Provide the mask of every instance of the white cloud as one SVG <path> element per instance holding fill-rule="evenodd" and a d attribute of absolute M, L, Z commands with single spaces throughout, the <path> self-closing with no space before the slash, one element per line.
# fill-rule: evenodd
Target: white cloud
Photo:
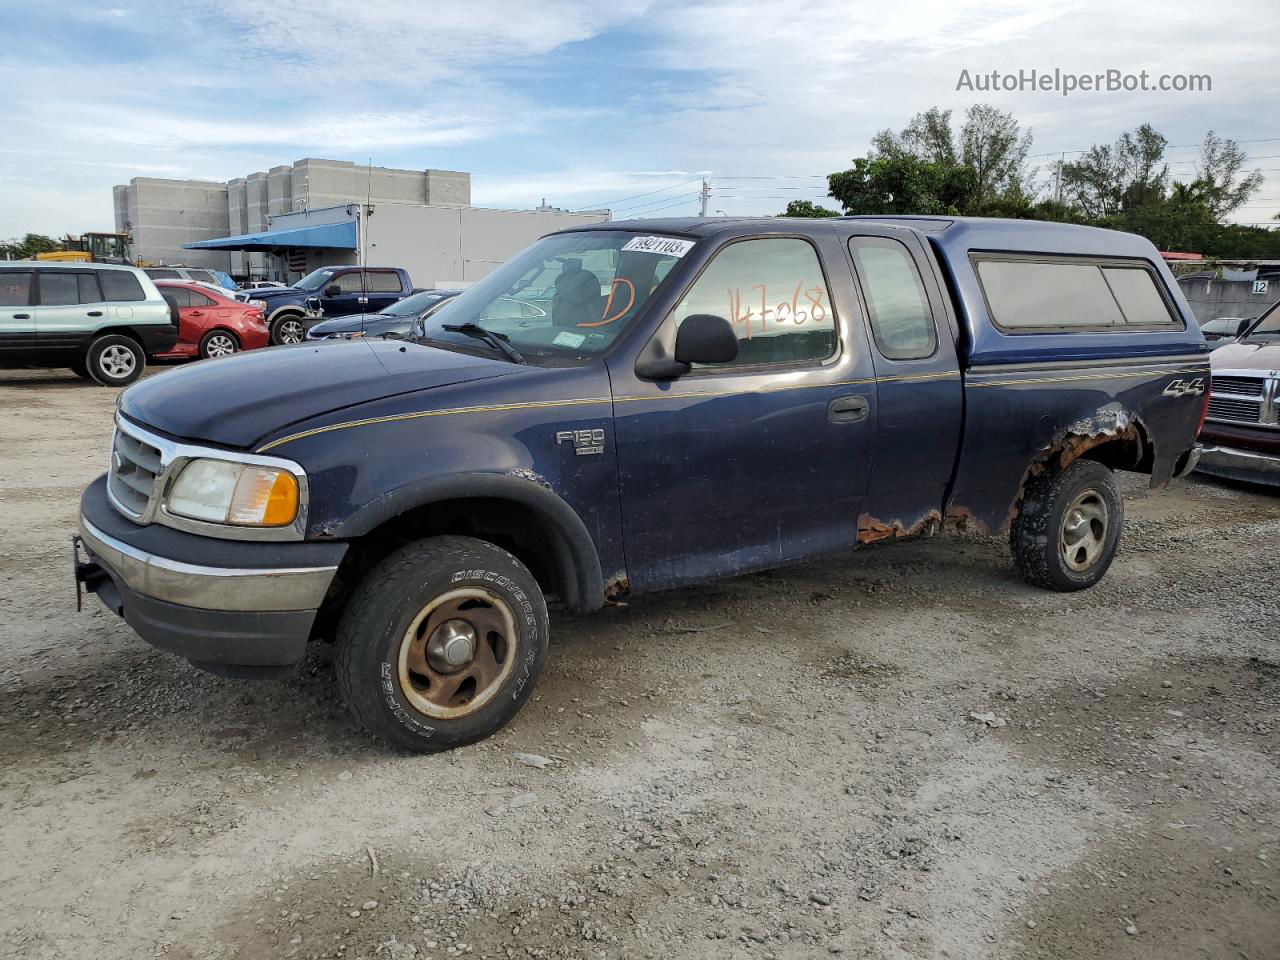
<path fill-rule="evenodd" d="M 57 33 L 46 31 L 21 52 L 0 53 L 0 84 L 19 95 L 9 97 L 0 173 L 28 186 L 0 207 L 0 234 L 27 227 L 53 232 L 100 227 L 110 219 L 110 184 L 138 174 L 229 178 L 308 155 L 472 169 L 474 200 L 484 204 L 585 206 L 674 185 L 654 200 L 685 195 L 684 171 L 713 170 L 719 192 L 712 205 L 730 212 L 776 212 L 789 197 L 821 196 L 820 179 L 732 181 L 736 177 L 826 174 L 864 151 L 872 134 L 934 104 L 959 111 L 976 100 L 995 102 L 1035 130 L 1034 154 L 1083 148 L 1149 120 L 1175 144 L 1197 142 L 1208 127 L 1240 140 L 1280 134 L 1266 95 L 1276 74 L 1269 32 L 1255 27 L 1274 21 L 1273 0 L 1240 0 L 1228 17 L 1211 15 L 1191 0 L 1142 0 L 1119 9 L 1111 0 L 1077 0 L 1029 5 L 1023 0 L 901 0 L 892 4 L 827 0 L 622 0 L 609 4 L 571 0 L 371 0 L 272 5 L 255 0 L 207 0 L 181 7 L 147 0 L 105 9 L 72 5 L 66 15 L 127 34 L 146 54 L 142 66 L 91 62 L 62 50 Z M 960 72 L 1032 68 L 1088 72 L 1105 69 L 1211 73 L 1211 94 L 972 94 L 954 89 Z M 585 76 L 574 44 L 606 35 L 610 42 Z M 1280 154 L 1279 142 L 1250 146 L 1254 154 Z M 1276 211 L 1251 208 L 1247 219 L 1263 219 Z M 1196 151 L 1181 148 L 1170 158 L 1188 160 Z"/>

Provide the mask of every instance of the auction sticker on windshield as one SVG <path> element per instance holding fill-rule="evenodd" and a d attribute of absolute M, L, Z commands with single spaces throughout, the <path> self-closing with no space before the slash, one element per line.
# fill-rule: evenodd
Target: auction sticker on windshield
<path fill-rule="evenodd" d="M 639 236 L 630 240 L 621 248 L 623 252 L 642 252 L 677 257 L 682 257 L 693 247 L 696 241 L 656 236 Z"/>

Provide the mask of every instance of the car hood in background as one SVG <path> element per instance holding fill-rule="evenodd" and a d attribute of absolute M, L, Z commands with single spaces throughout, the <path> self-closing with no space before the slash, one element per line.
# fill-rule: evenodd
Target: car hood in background
<path fill-rule="evenodd" d="M 411 316 L 395 316 L 376 313 L 369 314 L 352 314 L 325 320 L 310 327 L 308 332 L 320 336 L 329 336 L 340 333 L 358 332 L 370 325 L 377 324 L 380 328 L 399 321 L 410 326 L 415 318 Z"/>
<path fill-rule="evenodd" d="M 120 411 L 134 421 L 178 439 L 208 442 L 235 448 L 250 448 L 264 436 L 324 413 L 379 399 L 457 383 L 508 375 L 526 368 L 506 362 L 396 341 L 355 341 L 278 347 L 185 365 L 139 382 L 121 394 Z"/>
<path fill-rule="evenodd" d="M 1212 351 L 1210 355 L 1211 367 L 1215 369 L 1231 369 L 1235 370 L 1254 369 L 1262 371 L 1280 370 L 1280 341 L 1272 340 L 1251 340 L 1247 339 L 1223 345 Z"/>

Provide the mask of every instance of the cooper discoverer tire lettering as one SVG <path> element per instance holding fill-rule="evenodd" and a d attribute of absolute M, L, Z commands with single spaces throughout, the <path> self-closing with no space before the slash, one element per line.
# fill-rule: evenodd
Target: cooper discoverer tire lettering
<path fill-rule="evenodd" d="M 435 752 L 475 742 L 491 735 L 516 714 L 531 694 L 546 657 L 548 624 L 545 602 L 536 580 L 517 558 L 493 544 L 467 537 L 440 536 L 406 546 L 375 566 L 355 589 L 339 622 L 336 670 L 339 686 L 352 712 L 366 728 L 391 744 L 419 752 Z"/>
<path fill-rule="evenodd" d="M 1027 484 L 1023 501 L 1010 533 L 1010 545 L 1016 563 L 1026 582 L 1046 589 L 1068 592 L 1092 587 L 1105 575 L 1117 552 L 1123 523 L 1123 501 L 1110 469 L 1094 461 L 1076 460 L 1064 469 L 1044 473 L 1031 479 Z"/>

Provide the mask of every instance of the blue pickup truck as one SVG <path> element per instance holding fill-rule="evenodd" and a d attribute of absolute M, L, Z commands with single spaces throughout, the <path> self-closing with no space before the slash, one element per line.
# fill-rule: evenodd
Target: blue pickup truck
<path fill-rule="evenodd" d="M 131 387 L 121 396 L 109 470 L 83 494 L 75 578 L 153 644 L 226 676 L 270 676 L 300 661 L 309 638 L 337 639 L 336 676 L 347 703 L 367 728 L 398 746 L 429 752 L 475 741 L 499 729 L 529 697 L 548 653 L 548 598 L 581 612 L 645 592 L 823 557 L 952 525 L 1007 538 L 1021 576 L 1039 587 L 1068 592 L 1096 584 L 1116 556 L 1124 509 L 1113 471 L 1147 473 L 1157 488 L 1195 467 L 1209 379 L 1209 354 L 1187 305 L 1151 243 L 1133 235 L 1060 224 L 990 220 L 891 218 L 808 220 L 719 218 L 612 222 L 547 235 L 423 322 L 412 341 L 365 340 L 253 353 L 171 371 Z"/>
<path fill-rule="evenodd" d="M 326 319 L 361 313 L 376 313 L 415 292 L 408 271 L 398 268 L 346 266 L 326 266 L 311 272 L 291 286 L 258 288 L 241 291 L 235 297 L 245 302 L 258 302 L 266 318 L 273 344 L 297 343 L 302 341 L 309 327 Z"/>

